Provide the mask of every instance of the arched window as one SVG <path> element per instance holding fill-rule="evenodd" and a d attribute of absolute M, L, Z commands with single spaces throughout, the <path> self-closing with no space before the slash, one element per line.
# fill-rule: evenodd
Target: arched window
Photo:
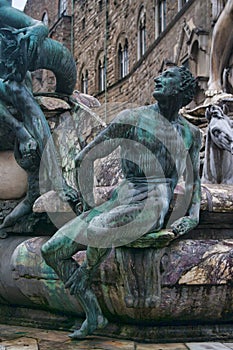
<path fill-rule="evenodd" d="M 105 61 L 105 57 L 101 58 L 103 59 L 99 59 L 98 64 L 98 87 L 99 91 L 103 91 L 105 90 L 106 78 L 106 72 Z"/>
<path fill-rule="evenodd" d="M 146 16 L 145 12 L 144 7 L 142 7 L 139 15 L 138 26 L 138 59 L 140 59 L 144 54 L 146 50 Z"/>
<path fill-rule="evenodd" d="M 67 9 L 67 0 L 59 0 L 59 17 L 60 17 L 65 14 L 65 13 Z"/>
<path fill-rule="evenodd" d="M 86 22 L 85 17 L 82 19 L 82 30 L 84 30 L 86 26 Z"/>
<path fill-rule="evenodd" d="M 159 34 L 164 31 L 164 30 L 166 27 L 166 0 L 162 0 L 158 1 L 158 30 Z"/>
<path fill-rule="evenodd" d="M 99 11 L 100 13 L 103 9 L 103 1 L 101 0 L 99 0 Z"/>
<path fill-rule="evenodd" d="M 86 69 L 85 72 L 86 73 L 82 73 L 81 78 L 81 92 L 86 93 L 84 94 L 88 94 L 88 72 Z"/>
<path fill-rule="evenodd" d="M 48 14 L 46 10 L 43 14 L 42 18 L 42 22 L 47 26 L 48 26 Z"/>
<path fill-rule="evenodd" d="M 124 46 L 122 47 L 121 43 L 119 44 L 118 49 L 118 60 L 119 74 L 119 78 L 122 78 L 126 76 L 129 72 L 129 66 L 128 49 L 128 41 L 129 40 L 125 39 Z"/>

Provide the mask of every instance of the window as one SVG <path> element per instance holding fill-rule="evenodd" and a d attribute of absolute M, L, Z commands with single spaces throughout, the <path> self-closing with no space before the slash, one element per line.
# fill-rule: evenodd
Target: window
<path fill-rule="evenodd" d="M 106 76 L 105 59 L 104 57 L 102 60 L 100 58 L 98 65 L 98 85 L 99 91 L 103 91 L 105 90 Z"/>
<path fill-rule="evenodd" d="M 125 39 L 124 47 L 122 47 L 121 43 L 119 44 L 118 53 L 118 58 L 119 74 L 119 78 L 123 78 L 124 77 L 129 73 L 129 67 L 128 50 L 128 41 L 129 40 Z"/>
<path fill-rule="evenodd" d="M 158 33 L 161 34 L 159 33 L 163 32 L 166 27 L 166 0 L 162 0 L 158 1 Z"/>
<path fill-rule="evenodd" d="M 82 20 L 82 30 L 84 30 L 86 25 L 85 16 Z"/>
<path fill-rule="evenodd" d="M 67 7 L 67 0 L 60 0 L 59 3 L 59 15 L 60 17 L 65 14 Z"/>
<path fill-rule="evenodd" d="M 178 0 L 178 10 L 179 12 L 182 8 L 189 0 Z"/>
<path fill-rule="evenodd" d="M 101 0 L 99 0 L 99 11 L 100 13 L 103 9 L 103 1 Z"/>
<path fill-rule="evenodd" d="M 86 93 L 84 94 L 88 94 L 88 72 L 86 69 L 85 73 L 82 73 L 81 78 L 81 92 Z"/>
<path fill-rule="evenodd" d="M 42 21 L 47 27 L 48 25 L 48 15 L 47 11 L 45 11 L 42 17 Z"/>
<path fill-rule="evenodd" d="M 145 12 L 144 7 L 142 7 L 139 15 L 138 26 L 138 59 L 140 59 L 144 54 L 146 50 L 146 16 Z"/>

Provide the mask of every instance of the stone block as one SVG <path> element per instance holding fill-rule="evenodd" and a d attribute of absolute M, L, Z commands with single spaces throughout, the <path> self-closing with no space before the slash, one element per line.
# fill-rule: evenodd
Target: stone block
<path fill-rule="evenodd" d="M 22 197 L 25 195 L 27 188 L 27 175 L 25 171 L 18 165 L 15 159 L 12 151 L 2 151 L 0 154 L 0 176 L 1 180 L 0 185 L 0 199 L 6 199 L 4 200 L 13 199 L 17 199 Z"/>
<path fill-rule="evenodd" d="M 5 341 L 0 345 L 0 350 L 5 350 L 3 349 L 10 350 L 39 350 L 37 342 L 35 339 L 24 337 L 22 337 L 17 339 Z"/>
<path fill-rule="evenodd" d="M 232 259 L 232 240 L 227 239 L 217 240 L 211 239 L 207 240 L 191 239 L 185 239 L 175 240 L 162 249 L 150 248 L 139 249 L 123 247 L 116 248 L 105 262 L 101 265 L 101 273 L 95 274 L 93 286 L 106 310 L 108 315 L 117 319 L 124 319 L 124 322 L 131 322 L 142 325 L 152 322 L 156 324 L 162 322 L 166 324 L 188 322 L 224 322 L 229 321 L 233 308 L 231 301 L 233 294 L 231 283 L 233 278 Z M 15 243 L 13 237 L 2 242 L 0 249 L 0 255 L 4 253 L 4 264 L 0 269 L 1 280 L 0 295 L 9 303 L 25 305 L 21 295 L 31 306 L 69 313 L 82 317 L 82 309 L 75 298 L 71 296 L 51 268 L 46 265 L 41 256 L 40 248 L 47 238 L 43 237 L 25 238 Z M 85 251 L 81 250 L 76 254 L 76 258 L 80 264 L 85 257 Z"/>
<path fill-rule="evenodd" d="M 173 343 L 169 344 L 137 344 L 136 346 L 136 350 L 187 350 L 187 348 L 184 344 L 180 343 Z"/>
<path fill-rule="evenodd" d="M 189 350 L 229 350 L 229 347 L 227 347 L 224 345 L 218 342 L 207 342 L 205 343 L 188 343 L 186 344 Z"/>

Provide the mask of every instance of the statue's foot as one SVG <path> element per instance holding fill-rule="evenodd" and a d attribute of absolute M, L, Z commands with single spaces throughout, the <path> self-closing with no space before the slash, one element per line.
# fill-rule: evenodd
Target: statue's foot
<path fill-rule="evenodd" d="M 68 336 L 72 339 L 82 339 L 86 338 L 86 336 L 93 334 L 94 331 L 98 329 L 102 329 L 106 327 L 108 323 L 108 321 L 103 315 L 99 315 L 97 318 L 97 319 L 96 323 L 94 323 L 90 324 L 87 320 L 87 319 L 84 321 L 80 329 L 79 329 L 75 331 L 71 334 Z"/>

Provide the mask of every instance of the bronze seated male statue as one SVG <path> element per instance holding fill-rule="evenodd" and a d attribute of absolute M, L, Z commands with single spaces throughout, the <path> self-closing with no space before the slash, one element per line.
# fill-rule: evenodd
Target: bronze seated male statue
<path fill-rule="evenodd" d="M 155 88 L 153 94 L 158 103 L 133 109 L 124 110 L 91 142 L 80 152 L 76 159 L 78 186 L 83 198 L 83 202 L 90 208 L 66 224 L 42 246 L 42 254 L 47 264 L 53 268 L 65 285 L 81 304 L 86 314 L 86 319 L 80 329 L 74 331 L 70 338 L 83 338 L 98 329 L 105 327 L 107 323 L 97 299 L 91 287 L 92 276 L 103 261 L 109 254 L 112 248 L 122 246 L 136 240 L 149 232 L 158 232 L 164 227 L 170 227 L 177 237 L 191 230 L 198 224 L 200 203 L 199 152 L 201 144 L 200 130 L 188 122 L 179 113 L 179 109 L 191 102 L 194 95 L 196 82 L 190 72 L 184 67 L 173 67 L 168 69 L 155 79 Z M 115 150 L 119 145 L 121 152 L 122 169 L 125 179 L 114 190 L 109 200 L 95 208 L 93 196 L 93 164 L 95 159 L 103 157 Z M 176 185 L 183 176 L 185 180 L 185 192 L 186 210 L 173 222 L 167 217 Z M 79 250 L 80 244 L 87 246 L 86 259 L 80 266 L 73 258 L 74 254 Z"/>

